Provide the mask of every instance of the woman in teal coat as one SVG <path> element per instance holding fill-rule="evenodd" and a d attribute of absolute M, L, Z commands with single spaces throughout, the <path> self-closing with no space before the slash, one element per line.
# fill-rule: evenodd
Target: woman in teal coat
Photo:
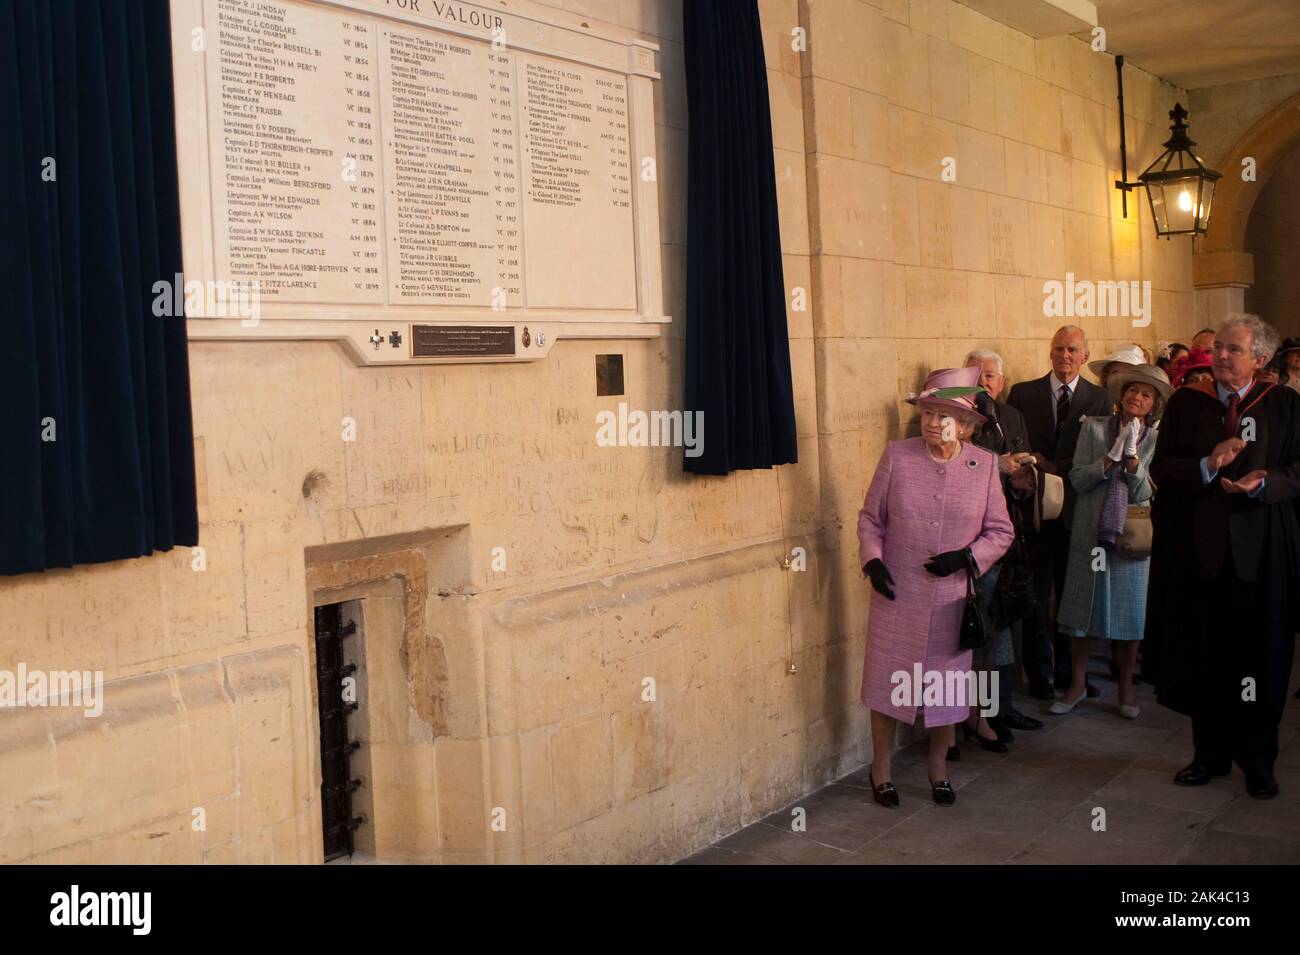
<path fill-rule="evenodd" d="M 1107 388 L 1118 409 L 1111 416 L 1087 418 L 1081 429 L 1069 477 L 1078 494 L 1074 510 L 1065 584 L 1056 615 L 1060 631 L 1072 637 L 1072 680 L 1070 688 L 1050 707 L 1053 714 L 1069 713 L 1086 695 L 1086 678 L 1090 637 L 1104 637 L 1116 642 L 1119 667 L 1119 712 L 1129 720 L 1139 716 L 1133 681 L 1138 645 L 1143 635 L 1150 557 L 1129 559 L 1118 554 L 1114 543 L 1123 529 L 1127 506 L 1149 504 L 1154 490 L 1147 470 L 1156 446 L 1156 422 L 1172 390 L 1164 370 L 1146 364 L 1118 369 L 1108 379 Z"/>

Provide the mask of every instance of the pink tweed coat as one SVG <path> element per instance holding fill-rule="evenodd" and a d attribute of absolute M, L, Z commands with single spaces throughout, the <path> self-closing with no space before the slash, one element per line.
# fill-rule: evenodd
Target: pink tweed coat
<path fill-rule="evenodd" d="M 859 516 L 860 566 L 879 557 L 895 580 L 893 601 L 870 589 L 870 608 L 861 697 L 864 705 L 911 725 L 917 714 L 910 692 L 904 707 L 891 703 L 892 675 L 901 669 L 911 678 L 918 662 L 924 672 L 971 671 L 971 651 L 958 650 L 959 629 L 966 590 L 966 573 L 960 571 L 942 579 L 927 572 L 923 564 L 935 554 L 970 547 L 981 575 L 1006 553 L 1013 539 L 1013 528 L 1008 515 L 995 455 L 966 442 L 951 462 L 940 463 L 931 458 L 921 437 L 888 443 L 878 465 Z M 922 707 L 926 727 L 950 725 L 967 717 L 965 706 Z"/>

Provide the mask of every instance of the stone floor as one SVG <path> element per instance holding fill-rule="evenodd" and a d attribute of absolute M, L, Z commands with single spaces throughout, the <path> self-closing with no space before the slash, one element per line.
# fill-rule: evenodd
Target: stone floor
<path fill-rule="evenodd" d="M 1048 715 L 1045 702 L 1017 698 L 1017 708 L 1046 722 L 1044 730 L 1018 732 L 1008 754 L 985 753 L 974 742 L 961 745 L 961 761 L 948 763 L 957 804 L 944 809 L 933 804 L 928 788 L 924 738 L 901 751 L 894 758 L 894 776 L 902 806 L 891 810 L 873 804 L 865 766 L 682 861 L 689 864 L 807 864 L 1030 863 L 1035 864 L 1300 863 L 1300 700 L 1290 700 L 1280 731 L 1280 755 L 1276 770 L 1282 793 L 1271 801 L 1248 797 L 1240 769 L 1199 789 L 1174 786 L 1170 777 L 1191 758 L 1190 721 L 1155 704 L 1149 685 L 1139 687 L 1140 718 L 1131 722 L 1116 714 L 1116 686 L 1097 664 L 1091 679 L 1103 694 L 1065 716 Z M 806 810 L 806 831 L 792 832 L 793 808 Z M 1105 809 L 1105 831 L 1092 830 L 1095 807 Z"/>

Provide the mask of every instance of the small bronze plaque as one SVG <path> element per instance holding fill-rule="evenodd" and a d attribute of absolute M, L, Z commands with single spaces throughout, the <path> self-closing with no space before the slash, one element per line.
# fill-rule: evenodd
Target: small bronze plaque
<path fill-rule="evenodd" d="M 514 326 L 424 325 L 414 325 L 412 329 L 412 357 L 463 357 L 516 355 Z"/>

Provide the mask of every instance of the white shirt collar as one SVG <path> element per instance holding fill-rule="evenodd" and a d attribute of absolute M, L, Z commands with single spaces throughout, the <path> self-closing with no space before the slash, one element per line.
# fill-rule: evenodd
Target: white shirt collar
<path fill-rule="evenodd" d="M 1231 393 L 1231 389 L 1216 381 L 1215 383 L 1216 393 L 1221 403 L 1226 404 Z M 1236 392 L 1242 400 L 1244 399 L 1247 393 L 1255 383 L 1253 379 Z"/>
<path fill-rule="evenodd" d="M 1056 374 L 1052 371 L 1050 378 L 1053 396 L 1059 396 L 1060 388 L 1068 388 L 1071 394 L 1075 389 L 1079 380 L 1079 376 L 1077 373 L 1069 383 L 1062 383 Z"/>

